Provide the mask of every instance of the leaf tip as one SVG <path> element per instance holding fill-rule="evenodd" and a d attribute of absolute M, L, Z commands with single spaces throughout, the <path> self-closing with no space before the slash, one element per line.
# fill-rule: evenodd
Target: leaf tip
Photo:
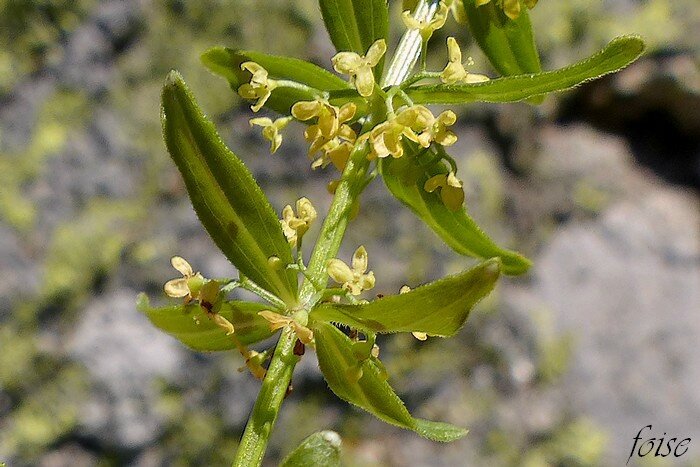
<path fill-rule="evenodd" d="M 422 419 L 415 419 L 415 431 L 420 435 L 430 440 L 447 443 L 455 441 L 465 437 L 469 433 L 468 429 L 456 426 L 448 423 L 431 421 Z"/>
<path fill-rule="evenodd" d="M 164 88 L 171 88 L 180 87 L 184 86 L 184 80 L 181 74 L 176 70 L 171 70 L 168 74 L 165 81 Z"/>

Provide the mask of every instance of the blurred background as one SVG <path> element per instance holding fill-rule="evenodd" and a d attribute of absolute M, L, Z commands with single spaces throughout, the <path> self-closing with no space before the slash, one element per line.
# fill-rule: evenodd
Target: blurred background
<path fill-rule="evenodd" d="M 695 0 L 573 0 L 565 2 L 542 0 L 531 14 L 546 70 L 589 56 L 617 34 L 640 33 L 649 43 L 648 55 L 621 73 L 553 97 L 537 108 L 527 105 L 472 105 L 460 110 L 459 141 L 452 149 L 466 187 L 468 209 L 491 236 L 533 258 L 535 266 L 526 277 L 505 278 L 455 339 L 420 342 L 405 334 L 379 340 L 392 383 L 414 414 L 470 427 L 467 439 L 443 446 L 382 423 L 335 398 L 321 378 L 313 352 L 308 352 L 294 374 L 294 391 L 286 401 L 271 442 L 267 465 L 273 465 L 307 435 L 322 428 L 340 432 L 347 466 L 561 465 L 565 466 L 621 465 L 627 460 L 634 436 L 644 425 L 654 425 L 650 436 L 692 437 L 685 456 L 648 465 L 700 465 L 700 317 L 700 70 L 700 11 Z M 159 90 L 168 70 L 179 69 L 229 145 L 251 168 L 277 210 L 305 195 L 324 211 L 330 200 L 324 185 L 337 175 L 330 170 L 310 171 L 301 125 L 289 125 L 281 151 L 270 157 L 267 143 L 248 125 L 249 107 L 199 64 L 199 53 L 216 44 L 304 57 L 328 68 L 333 52 L 314 0 L 0 0 L 0 460 L 11 466 L 224 465 L 231 459 L 260 384 L 248 374 L 236 372 L 243 362 L 237 354 L 195 354 L 153 327 L 135 308 L 136 293 L 146 291 L 155 303 L 166 303 L 161 284 L 176 276 L 168 258 L 181 254 L 208 277 L 236 275 L 200 226 L 160 137 Z M 468 267 L 470 260 L 455 255 L 375 180 L 364 195 L 362 212 L 351 225 L 340 257 L 348 260 L 357 244 L 366 244 L 379 293 L 395 293 L 402 284 L 415 285 Z M 435 69 L 445 66 L 445 36 L 456 35 L 476 61 L 471 70 L 496 76 L 461 27 L 451 21 L 434 39 L 431 61 Z M 400 2 L 392 2 L 392 44 L 398 41 Z"/>

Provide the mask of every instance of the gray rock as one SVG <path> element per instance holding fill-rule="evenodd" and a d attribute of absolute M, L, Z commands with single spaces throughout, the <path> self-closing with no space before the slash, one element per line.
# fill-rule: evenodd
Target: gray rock
<path fill-rule="evenodd" d="M 566 225 L 556 233 L 543 255 L 536 262 L 536 291 L 555 314 L 556 323 L 561 331 L 575 333 L 576 343 L 571 370 L 563 384 L 574 410 L 593 419 L 610 433 L 609 460 L 617 464 L 624 462 L 631 447 L 632 437 L 645 425 L 652 424 L 657 438 L 664 432 L 696 439 L 700 432 L 697 422 L 700 417 L 700 368 L 696 363 L 700 357 L 696 343 L 700 337 L 700 245 L 698 200 L 693 194 L 670 188 L 648 186 L 646 190 L 614 205 L 598 221 Z"/>
<path fill-rule="evenodd" d="M 0 223 L 0 261 L 0 299 L 0 323 L 4 320 L 5 315 L 10 313 L 13 305 L 19 300 L 32 298 L 39 289 L 39 272 L 37 266 L 26 247 L 22 243 L 16 232 Z"/>
<path fill-rule="evenodd" d="M 160 433 L 162 417 L 157 408 L 158 394 L 154 382 L 159 378 L 170 381 L 182 378 L 185 358 L 184 349 L 173 339 L 154 328 L 135 308 L 136 291 L 120 290 L 97 298 L 86 307 L 84 314 L 68 345 L 71 356 L 88 370 L 96 390 L 90 392 L 91 398 L 85 402 L 80 421 L 81 429 L 89 436 L 94 436 L 106 445 L 132 449 L 146 445 L 156 439 Z"/>

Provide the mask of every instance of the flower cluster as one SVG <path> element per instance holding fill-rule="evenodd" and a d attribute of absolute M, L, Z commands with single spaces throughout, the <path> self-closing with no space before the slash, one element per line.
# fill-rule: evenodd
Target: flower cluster
<path fill-rule="evenodd" d="M 409 97 L 403 107 L 395 108 L 393 96 L 404 91 L 400 89 L 379 90 L 376 86 L 373 68 L 379 64 L 387 49 L 385 40 L 378 40 L 371 45 L 365 55 L 347 51 L 337 53 L 331 60 L 336 72 L 348 75 L 360 96 L 367 98 L 379 92 L 386 104 L 386 117 L 372 128 L 359 135 L 352 126 L 354 121 L 365 122 L 365 115 L 357 116 L 358 108 L 356 101 L 346 102 L 342 105 L 332 105 L 329 93 L 319 92 L 314 100 L 296 102 L 291 106 L 290 115 L 275 120 L 265 117 L 250 119 L 250 125 L 262 127 L 262 136 L 270 142 L 270 152 L 275 154 L 282 142 L 282 131 L 292 119 L 309 123 L 303 135 L 309 145 L 308 153 L 313 169 L 326 167 L 331 164 L 342 173 L 356 145 L 369 143 L 368 160 L 404 157 L 405 143 L 410 141 L 423 148 L 430 148 L 433 144 L 445 147 L 455 144 L 457 137 L 450 129 L 456 122 L 458 116 L 449 109 L 436 116 L 425 106 L 412 104 Z M 482 74 L 468 73 L 462 60 L 462 52 L 455 38 L 447 38 L 448 63 L 441 72 L 425 72 L 419 79 L 434 78 L 447 85 L 478 83 L 490 79 Z M 239 95 L 257 101 L 252 107 L 255 112 L 264 105 L 274 89 L 292 85 L 288 82 L 270 79 L 267 70 L 253 62 L 244 62 L 240 68 L 251 73 L 250 82 L 239 87 Z M 409 11 L 403 11 L 403 20 L 408 28 L 419 31 L 425 45 L 436 30 L 443 27 L 450 12 L 459 20 L 464 20 L 464 8 L 460 0 L 440 1 L 436 14 L 429 20 L 420 20 L 413 17 Z M 285 237 L 295 247 L 317 214 L 307 199 L 303 198 L 297 202 L 297 215 L 289 205 L 284 208 L 281 222 Z M 429 192 L 436 192 L 448 209 L 457 210 L 462 206 L 464 198 L 462 183 L 451 172 L 430 178 L 422 187 Z M 347 273 L 353 271 L 347 266 L 336 277 L 347 277 L 341 283 L 353 284 Z M 513 8 L 509 0 L 494 0 L 506 7 Z M 337 184 L 337 180 L 328 186 L 332 193 Z M 534 1 L 528 1 L 528 6 L 534 5 Z M 348 287 L 354 291 L 361 287 Z M 473 63 L 470 57 L 466 64 Z M 476 3 L 484 4 L 489 0 Z"/>
<path fill-rule="evenodd" d="M 290 111 L 294 117 L 301 121 L 307 121 L 316 118 L 316 123 L 309 126 L 305 131 L 304 135 L 306 140 L 310 145 L 308 154 L 313 159 L 318 152 L 322 154 L 312 162 L 312 168 L 325 167 L 331 162 L 340 172 L 344 169 L 357 138 L 355 131 L 347 124 L 355 115 L 357 108 L 355 104 L 351 102 L 345 104 L 339 108 L 322 99 L 311 101 L 296 102 Z"/>
<path fill-rule="evenodd" d="M 404 137 L 426 148 L 433 142 L 449 147 L 457 141 L 457 136 L 447 128 L 456 122 L 456 115 L 451 110 L 445 111 L 435 117 L 429 109 L 421 105 L 415 105 L 403 109 L 394 117 L 377 126 L 367 134 L 371 147 L 370 158 L 383 158 L 390 155 L 395 158 L 402 157 L 404 152 L 402 141 Z"/>

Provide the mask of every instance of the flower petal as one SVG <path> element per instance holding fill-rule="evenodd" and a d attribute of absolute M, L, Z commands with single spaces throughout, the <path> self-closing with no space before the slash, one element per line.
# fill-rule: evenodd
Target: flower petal
<path fill-rule="evenodd" d="M 373 72 L 369 66 L 363 66 L 358 69 L 356 74 L 355 85 L 358 92 L 361 96 L 366 97 L 371 96 L 374 89 L 374 84 L 375 84 Z"/>
<path fill-rule="evenodd" d="M 183 258 L 178 256 L 171 257 L 171 265 L 179 272 L 185 277 L 193 276 L 194 272 L 190 264 Z"/>
<path fill-rule="evenodd" d="M 361 56 L 354 52 L 340 52 L 332 58 L 333 68 L 339 73 L 350 75 L 354 75 L 359 67 L 363 66 L 365 62 Z"/>
<path fill-rule="evenodd" d="M 361 246 L 357 248 L 353 255 L 352 262 L 352 268 L 354 272 L 362 274 L 367 270 L 368 266 L 368 255 L 365 247 L 361 245 Z"/>
<path fill-rule="evenodd" d="M 373 67 L 377 65 L 386 52 L 387 48 L 385 39 L 379 39 L 372 44 L 368 50 L 365 56 L 366 61 L 369 66 Z"/>
<path fill-rule="evenodd" d="M 320 101 L 316 100 L 312 101 L 301 101 L 296 103 L 292 106 L 291 111 L 292 115 L 298 120 L 305 121 L 318 116 L 321 109 L 323 105 Z"/>
<path fill-rule="evenodd" d="M 188 296 L 190 292 L 186 278 L 178 278 L 168 281 L 164 286 L 164 291 L 167 296 L 174 298 L 182 298 Z"/>
<path fill-rule="evenodd" d="M 349 266 L 340 259 L 333 258 L 328 261 L 326 265 L 327 272 L 330 277 L 336 282 L 341 284 L 349 282 L 353 280 L 353 273 Z"/>

